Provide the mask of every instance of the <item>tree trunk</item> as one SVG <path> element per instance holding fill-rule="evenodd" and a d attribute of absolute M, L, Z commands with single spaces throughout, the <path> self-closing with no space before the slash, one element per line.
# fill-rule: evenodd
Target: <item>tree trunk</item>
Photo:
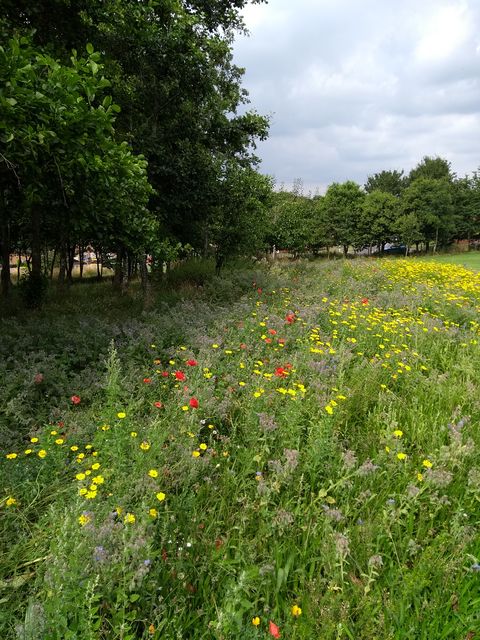
<path fill-rule="evenodd" d="M 10 270 L 10 229 L 7 221 L 6 216 L 2 216 L 0 232 L 1 258 L 2 269 L 1 274 L 1 292 L 2 296 L 7 297 L 9 294 L 11 285 Z"/>
<path fill-rule="evenodd" d="M 147 260 L 147 256 L 145 252 L 141 252 L 139 259 L 140 273 L 142 290 L 145 297 L 149 295 L 150 285 L 148 277 Z"/>
<path fill-rule="evenodd" d="M 59 266 L 59 272 L 57 281 L 59 286 L 63 286 L 65 282 L 67 269 L 67 250 L 65 242 L 62 242 L 60 247 Z"/>
<path fill-rule="evenodd" d="M 67 279 L 69 284 L 72 284 L 73 280 L 73 274 L 74 262 L 75 250 L 76 246 L 75 245 L 71 246 L 67 245 L 67 253 L 68 257 L 67 270 Z"/>
<path fill-rule="evenodd" d="M 53 254 L 52 261 L 50 267 L 50 275 L 49 273 L 50 280 L 53 280 L 53 275 L 56 257 L 58 249 L 58 247 L 55 247 Z"/>
<path fill-rule="evenodd" d="M 343 251 L 344 257 L 346 257 L 348 253 L 348 251 L 349 245 L 343 245 Z"/>
<path fill-rule="evenodd" d="M 124 263 L 125 251 L 123 247 L 118 247 L 117 250 L 116 260 L 113 281 L 114 288 L 121 289 L 123 283 L 124 277 Z"/>
<path fill-rule="evenodd" d="M 41 242 L 41 214 L 39 206 L 36 204 L 32 204 L 30 210 L 31 240 L 31 279 L 39 283 L 42 277 Z"/>
<path fill-rule="evenodd" d="M 80 261 L 79 265 L 80 269 L 80 275 L 79 273 L 80 281 L 83 277 L 83 272 L 84 266 L 83 262 L 84 252 L 84 248 L 81 244 L 79 247 L 79 257 Z"/>

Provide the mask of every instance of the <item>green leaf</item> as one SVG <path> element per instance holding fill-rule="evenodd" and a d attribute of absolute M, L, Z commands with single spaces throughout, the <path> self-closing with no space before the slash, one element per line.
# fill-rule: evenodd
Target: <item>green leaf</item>
<path fill-rule="evenodd" d="M 91 43 L 87 43 L 86 48 L 86 50 L 89 55 L 93 54 L 94 50 L 94 48 L 92 44 Z"/>
<path fill-rule="evenodd" d="M 17 104 L 17 100 L 13 98 L 6 98 L 5 101 L 12 106 L 15 106 Z"/>

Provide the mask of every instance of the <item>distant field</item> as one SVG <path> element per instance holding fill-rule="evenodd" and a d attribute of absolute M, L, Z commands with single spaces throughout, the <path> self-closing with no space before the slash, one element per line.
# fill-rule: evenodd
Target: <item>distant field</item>
<path fill-rule="evenodd" d="M 448 254 L 442 254 L 425 258 L 427 260 L 432 260 L 445 263 L 461 265 L 471 269 L 480 270 L 480 251 L 473 251 L 468 253 Z"/>

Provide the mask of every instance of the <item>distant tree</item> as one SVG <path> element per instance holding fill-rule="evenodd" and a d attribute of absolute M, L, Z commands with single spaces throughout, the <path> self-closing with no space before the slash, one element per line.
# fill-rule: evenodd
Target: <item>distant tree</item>
<path fill-rule="evenodd" d="M 270 245 L 291 251 L 295 254 L 301 253 L 311 246 L 314 222 L 314 213 L 311 199 L 301 195 L 301 189 L 297 188 L 294 192 L 283 191 L 273 194 L 272 205 L 269 214 L 269 223 L 270 227 L 269 236 Z"/>
<path fill-rule="evenodd" d="M 396 221 L 395 226 L 395 230 L 401 242 L 404 242 L 406 248 L 405 255 L 408 256 L 412 244 L 422 241 L 422 233 L 420 229 L 420 224 L 416 214 L 412 212 L 401 215 Z"/>
<path fill-rule="evenodd" d="M 390 170 L 383 170 L 382 172 L 376 173 L 372 176 L 368 176 L 367 180 L 364 186 L 365 191 L 368 193 L 375 191 L 380 191 L 391 194 L 399 197 L 406 186 L 406 181 L 404 175 L 404 171 Z"/>
<path fill-rule="evenodd" d="M 433 158 L 434 157 L 425 156 L 417 166 L 411 170 L 407 178 L 407 184 L 411 184 L 415 180 L 422 178 L 439 180 L 443 179 L 451 183 L 455 179 L 455 175 L 451 169 L 451 163 L 447 160 L 438 156 Z"/>
<path fill-rule="evenodd" d="M 420 230 L 428 252 L 431 243 L 433 242 L 435 251 L 439 243 L 446 244 L 454 237 L 455 225 L 452 191 L 452 184 L 447 179 L 417 178 L 407 187 L 402 196 L 402 214 L 414 214 L 417 218 Z"/>
<path fill-rule="evenodd" d="M 363 202 L 365 195 L 358 184 L 352 181 L 348 181 L 344 183 L 334 183 L 329 186 L 323 200 L 323 209 L 327 226 L 325 230 L 327 236 L 332 237 L 334 243 L 343 247 L 344 256 L 348 254 L 349 245 L 357 245 L 359 226 L 361 219 Z"/>
<path fill-rule="evenodd" d="M 475 171 L 472 176 L 465 176 L 464 178 L 456 180 L 453 184 L 453 191 L 454 213 L 456 229 L 456 237 L 460 239 L 469 239 L 477 237 L 480 233 L 480 175 Z"/>
<path fill-rule="evenodd" d="M 386 242 L 390 242 L 394 239 L 395 233 L 395 226 L 400 210 L 400 206 L 399 199 L 389 192 L 375 190 L 368 193 L 365 197 L 362 207 L 361 227 L 364 231 L 366 244 L 376 244 L 382 252 Z"/>

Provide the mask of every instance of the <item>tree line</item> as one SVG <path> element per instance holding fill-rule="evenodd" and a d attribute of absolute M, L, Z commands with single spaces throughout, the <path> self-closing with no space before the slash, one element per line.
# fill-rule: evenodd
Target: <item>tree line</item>
<path fill-rule="evenodd" d="M 480 237 L 480 173 L 458 179 L 452 171 L 449 161 L 443 158 L 426 156 L 406 176 L 403 170 L 383 170 L 370 176 L 363 186 L 351 181 L 330 184 L 323 196 L 305 196 L 298 180 L 292 191 L 281 190 L 275 194 L 269 217 L 269 244 L 297 253 L 341 246 L 345 255 L 351 246 L 356 250 L 366 249 L 382 251 L 387 243 L 402 243 L 407 255 L 412 245 L 422 245 L 426 251 L 448 246 L 456 239 L 472 239 Z"/>
<path fill-rule="evenodd" d="M 249 0 L 81 0 L 72 4 L 69 0 L 4 0 L 0 20 L 0 241 L 2 264 L 2 293 L 7 295 L 10 287 L 9 255 L 15 252 L 26 252 L 31 256 L 29 282 L 33 291 L 39 291 L 50 265 L 46 257 L 54 255 L 61 283 L 71 277 L 75 248 L 89 245 L 99 252 L 116 254 L 115 282 L 122 284 L 128 261 L 136 260 L 145 276 L 146 255 L 153 256 L 153 266 L 176 257 L 186 246 L 200 252 L 214 251 L 219 267 L 230 252 L 258 243 L 252 219 L 262 215 L 272 187 L 270 178 L 260 175 L 254 145 L 268 135 L 268 119 L 245 107 L 249 96 L 241 85 L 243 70 L 232 62 L 233 35 L 245 29 L 240 13 Z"/>

